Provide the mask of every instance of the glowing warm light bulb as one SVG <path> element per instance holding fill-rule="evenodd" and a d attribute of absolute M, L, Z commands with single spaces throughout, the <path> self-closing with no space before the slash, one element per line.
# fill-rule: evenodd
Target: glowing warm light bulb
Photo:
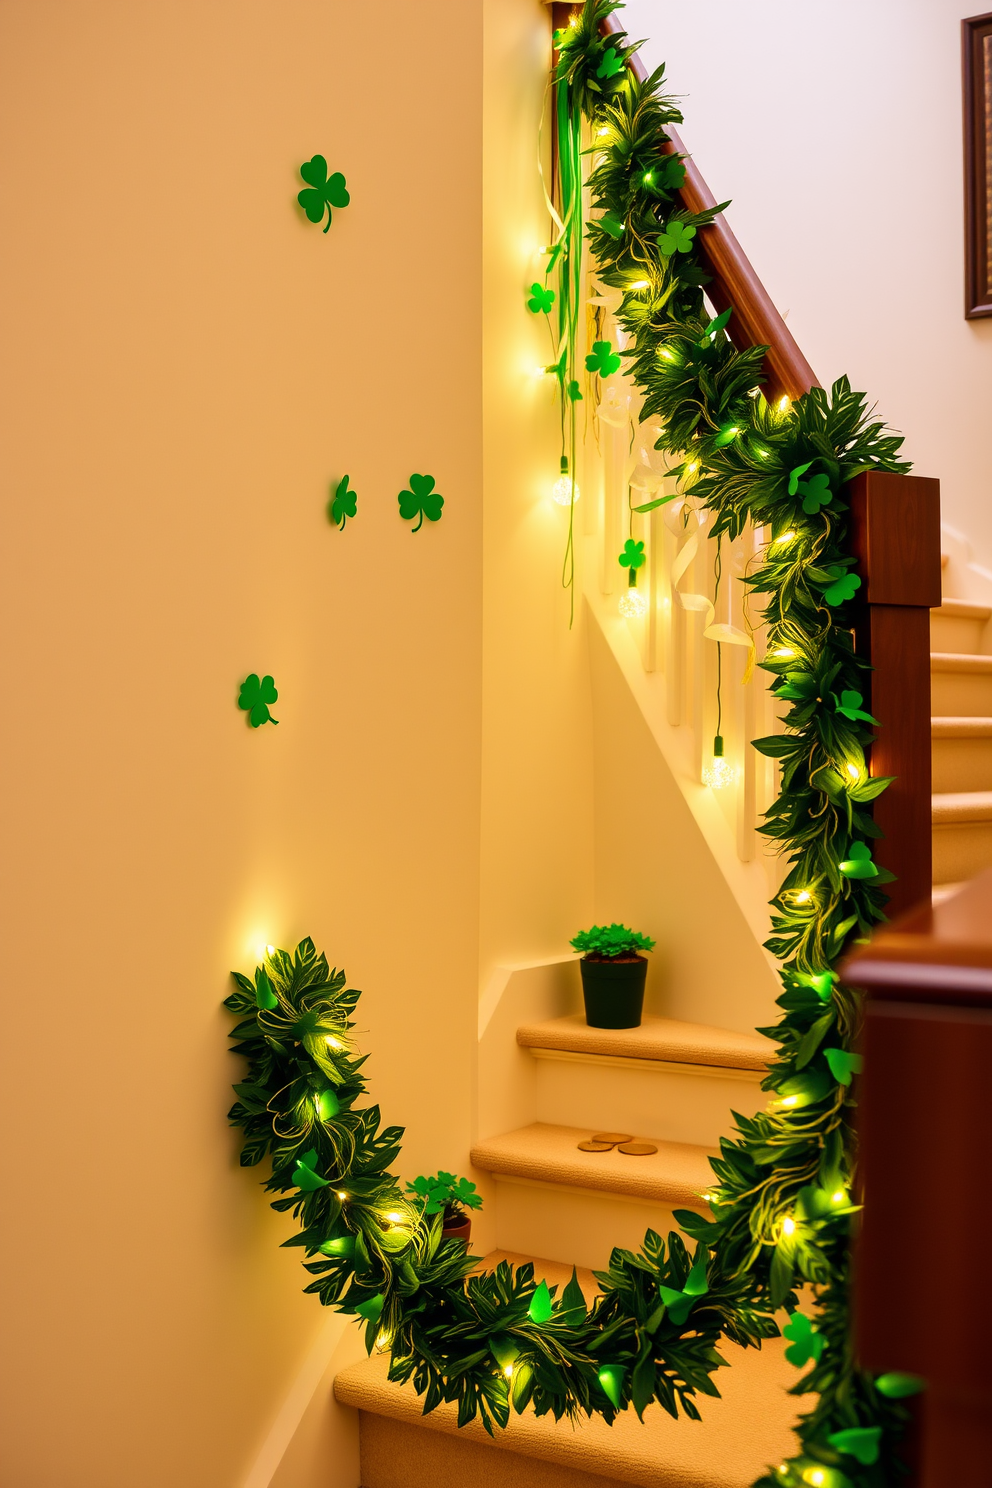
<path fill-rule="evenodd" d="M 724 745 L 723 738 L 719 735 L 714 737 L 713 757 L 703 766 L 702 775 L 703 784 L 712 789 L 722 789 L 731 785 L 734 780 L 734 770 L 727 760 L 723 757 Z"/>
<path fill-rule="evenodd" d="M 782 1220 L 782 1232 L 786 1235 L 790 1235 L 794 1233 L 796 1227 L 795 1222 L 792 1218 L 787 1216 Z"/>
<path fill-rule="evenodd" d="M 795 650 L 788 648 L 778 648 L 771 653 L 774 658 L 783 659 L 793 658 L 796 654 Z"/>
<path fill-rule="evenodd" d="M 601 126 L 597 131 L 597 137 L 601 138 L 607 136 L 610 132 L 608 126 Z"/>
<path fill-rule="evenodd" d="M 804 904 L 809 903 L 811 899 L 810 891 L 804 890 L 796 894 L 795 901 L 798 904 Z"/>
<path fill-rule="evenodd" d="M 624 618 L 633 619 L 643 618 L 646 614 L 648 609 L 648 602 L 645 596 L 635 587 L 629 587 L 622 595 L 619 602 L 619 612 Z"/>
<path fill-rule="evenodd" d="M 814 1488 L 821 1488 L 826 1480 L 825 1473 L 822 1469 L 816 1468 L 814 1469 L 808 1469 L 803 1475 L 805 1480 Z"/>
<path fill-rule="evenodd" d="M 348 1198 L 348 1193 L 339 1190 L 336 1194 L 337 1199 L 342 1202 L 346 1201 Z"/>
<path fill-rule="evenodd" d="M 789 530 L 773 540 L 772 545 L 786 545 L 794 540 L 796 536 L 795 531 Z"/>
<path fill-rule="evenodd" d="M 638 290 L 648 288 L 650 285 L 650 280 L 642 279 L 633 282 L 629 287 L 633 290 Z"/>
<path fill-rule="evenodd" d="M 795 1106 L 798 1102 L 799 1097 L 796 1095 L 791 1095 L 780 1099 L 779 1104 L 783 1107 L 787 1108 Z M 791 1221 L 786 1221 L 786 1224 L 791 1224 Z"/>
<path fill-rule="evenodd" d="M 325 1041 L 331 1048 L 339 1050 L 344 1047 L 340 1040 L 330 1035 L 325 1035 Z"/>
<path fill-rule="evenodd" d="M 275 952 L 275 946 L 273 945 L 267 944 L 265 948 L 267 956 L 272 956 Z"/>
<path fill-rule="evenodd" d="M 690 462 L 686 468 L 688 473 L 693 474 L 698 470 L 698 462 Z"/>
<path fill-rule="evenodd" d="M 580 491 L 569 472 L 568 461 L 566 457 L 562 457 L 560 462 L 561 474 L 552 487 L 552 498 L 556 504 L 567 507 L 573 506 L 580 498 Z"/>
<path fill-rule="evenodd" d="M 858 779 L 860 776 L 860 771 L 857 765 L 850 761 L 847 765 L 848 774 L 854 779 Z"/>
<path fill-rule="evenodd" d="M 673 353 L 668 349 L 663 347 L 659 349 L 659 356 L 669 361 L 674 361 L 675 359 Z"/>
<path fill-rule="evenodd" d="M 791 406 L 791 399 L 787 396 L 783 396 L 780 400 L 777 406 L 779 411 L 784 414 L 790 410 Z"/>
<path fill-rule="evenodd" d="M 386 1214 L 386 1219 L 393 1224 L 401 1223 L 403 1219 L 403 1215 L 396 1211 L 391 1211 Z"/>
<path fill-rule="evenodd" d="M 513 1369 L 512 1365 L 506 1365 L 503 1370 L 504 1376 L 508 1379 L 512 1378 L 513 1373 Z"/>
<path fill-rule="evenodd" d="M 837 1190 L 831 1197 L 831 1202 L 837 1204 L 841 1204 L 845 1202 L 846 1196 L 843 1190 Z"/>

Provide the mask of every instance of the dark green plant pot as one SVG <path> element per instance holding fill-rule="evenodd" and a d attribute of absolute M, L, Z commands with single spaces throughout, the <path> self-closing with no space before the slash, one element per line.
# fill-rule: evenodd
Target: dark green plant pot
<path fill-rule="evenodd" d="M 631 959 L 610 959 L 594 960 L 583 956 L 580 963 L 587 1026 L 618 1029 L 637 1027 L 641 1024 L 647 967 L 646 957 L 637 956 Z"/>

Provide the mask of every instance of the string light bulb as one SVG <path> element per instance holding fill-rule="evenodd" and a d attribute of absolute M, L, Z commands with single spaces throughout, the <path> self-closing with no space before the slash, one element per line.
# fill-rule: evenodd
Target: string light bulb
<path fill-rule="evenodd" d="M 852 762 L 849 762 L 846 767 L 849 775 L 854 779 L 860 779 L 860 770 L 858 766 Z"/>
<path fill-rule="evenodd" d="M 341 1191 L 336 1192 L 336 1196 L 339 1201 L 343 1202 L 347 1201 L 348 1197 L 348 1193 Z"/>
<path fill-rule="evenodd" d="M 646 598 L 637 587 L 637 569 L 632 564 L 628 571 L 628 587 L 621 597 L 618 606 L 620 615 L 626 619 L 639 619 L 644 617 L 648 610 L 648 602 Z"/>
<path fill-rule="evenodd" d="M 782 534 L 778 537 L 773 539 L 772 546 L 785 545 L 789 544 L 795 539 L 796 535 L 795 531 L 789 530 Z"/>
<path fill-rule="evenodd" d="M 331 1049 L 339 1050 L 344 1047 L 341 1041 L 332 1035 L 325 1035 L 325 1041 Z"/>
<path fill-rule="evenodd" d="M 562 455 L 560 464 L 561 474 L 552 487 L 552 496 L 555 503 L 566 507 L 573 506 L 580 498 L 580 489 L 569 474 L 568 458 Z"/>
<path fill-rule="evenodd" d="M 791 408 L 791 399 L 787 396 L 783 396 L 779 401 L 777 406 L 779 412 L 783 414 L 788 413 Z"/>
<path fill-rule="evenodd" d="M 790 1237 L 795 1231 L 796 1227 L 795 1220 L 786 1215 L 782 1222 L 782 1233 Z"/>
<path fill-rule="evenodd" d="M 724 757 L 724 741 L 722 736 L 718 734 L 714 737 L 712 758 L 704 765 L 702 773 L 703 784 L 715 790 L 726 788 L 732 784 L 734 779 L 734 772 L 732 767 Z"/>
<path fill-rule="evenodd" d="M 808 890 L 802 890 L 797 893 L 795 897 L 795 902 L 798 904 L 806 904 L 810 902 L 812 896 Z"/>

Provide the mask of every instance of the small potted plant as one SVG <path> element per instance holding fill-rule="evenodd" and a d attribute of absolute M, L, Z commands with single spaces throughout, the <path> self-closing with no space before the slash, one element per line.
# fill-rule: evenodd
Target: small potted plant
<path fill-rule="evenodd" d="M 647 966 L 646 958 L 640 952 L 653 950 L 655 941 L 616 922 L 607 927 L 595 926 L 576 935 L 569 944 L 582 954 L 580 965 L 587 1024 L 593 1027 L 617 1029 L 637 1027 L 641 1023 Z"/>
<path fill-rule="evenodd" d="M 468 1244 L 471 1233 L 471 1219 L 466 1210 L 481 1208 L 482 1201 L 475 1184 L 466 1179 L 440 1170 L 435 1176 L 419 1176 L 406 1186 L 408 1193 L 423 1202 L 423 1213 L 426 1218 L 443 1212 L 442 1236 L 464 1240 Z"/>

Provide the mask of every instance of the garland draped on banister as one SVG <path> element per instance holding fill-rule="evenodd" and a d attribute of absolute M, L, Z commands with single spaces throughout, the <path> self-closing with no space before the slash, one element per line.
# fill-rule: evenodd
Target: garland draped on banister
<path fill-rule="evenodd" d="M 846 485 L 862 471 L 909 469 L 897 456 L 901 441 L 876 421 L 846 379 L 772 408 L 761 394 L 763 347 L 735 350 L 725 330 L 733 312 L 709 316 L 694 239 L 720 208 L 696 215 L 679 207 L 680 158 L 661 153 L 667 123 L 682 122 L 658 71 L 640 83 L 626 63 L 633 50 L 623 33 L 600 34 L 611 0 L 587 0 L 575 23 L 556 38 L 555 94 L 561 165 L 557 236 L 530 308 L 555 315 L 555 374 L 562 398 L 562 468 L 574 481 L 577 332 L 583 235 L 626 337 L 622 352 L 598 340 L 587 362 L 589 396 L 620 353 L 643 395 L 642 420 L 656 419 L 688 510 L 712 512 L 711 535 L 736 537 L 750 521 L 768 534 L 762 561 L 745 581 L 763 599 L 773 693 L 789 705 L 784 731 L 754 744 L 781 764 L 781 792 L 761 829 L 789 861 L 767 947 L 782 962 L 781 1018 L 765 1032 L 778 1046 L 768 1078 L 769 1106 L 722 1141 L 710 1197 L 712 1220 L 686 1210 L 676 1216 L 696 1248 L 649 1231 L 639 1254 L 616 1249 L 589 1308 L 575 1279 L 559 1297 L 525 1267 L 473 1275 L 477 1261 L 404 1195 L 391 1174 L 403 1132 L 382 1125 L 378 1108 L 358 1105 L 366 1090 L 350 1029 L 358 994 L 307 939 L 294 952 L 272 951 L 252 979 L 240 975 L 227 1007 L 242 1018 L 232 1035 L 249 1068 L 229 1118 L 244 1131 L 243 1165 L 271 1156 L 273 1207 L 296 1215 L 312 1291 L 323 1303 L 366 1320 L 368 1346 L 389 1350 L 391 1379 L 413 1382 L 428 1412 L 444 1400 L 457 1402 L 460 1425 L 478 1415 L 489 1431 L 505 1425 L 512 1409 L 569 1416 L 661 1406 L 697 1418 L 696 1394 L 715 1395 L 722 1338 L 747 1347 L 778 1333 L 775 1312 L 786 1308 L 790 1360 L 807 1370 L 794 1389 L 817 1398 L 798 1424 L 799 1450 L 759 1481 L 768 1488 L 881 1488 L 900 1479 L 896 1451 L 914 1381 L 902 1375 L 874 1379 L 854 1368 L 849 1341 L 849 1239 L 853 1215 L 852 1081 L 859 1003 L 833 970 L 846 949 L 882 918 L 886 873 L 873 864 L 871 802 L 889 782 L 869 775 L 872 718 L 862 708 L 865 666 L 851 648 L 852 601 L 860 584 L 848 539 Z M 582 224 L 582 119 L 590 128 L 592 221 Z"/>

